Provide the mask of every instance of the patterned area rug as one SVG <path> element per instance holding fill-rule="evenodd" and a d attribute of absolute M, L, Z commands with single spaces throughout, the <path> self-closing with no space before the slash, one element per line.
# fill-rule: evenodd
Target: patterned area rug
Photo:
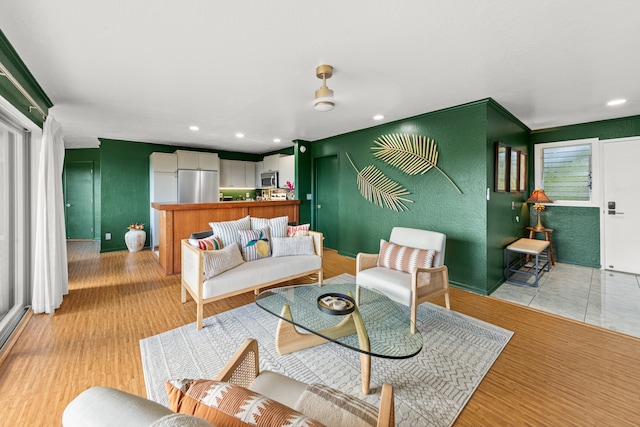
<path fill-rule="evenodd" d="M 396 422 L 398 426 L 451 426 L 513 334 L 509 331 L 429 303 L 419 305 L 417 327 L 423 336 L 424 346 L 421 352 L 413 358 L 401 360 L 372 358 L 371 383 L 372 393 L 366 397 L 361 394 L 359 353 L 336 344 L 330 343 L 282 356 L 276 352 L 274 336 L 278 319 L 254 304 L 248 305 L 204 319 L 204 329 L 197 331 L 194 323 L 140 341 L 143 369 L 148 398 L 164 405 L 168 402 L 164 386 L 166 380 L 172 378 L 214 378 L 242 342 L 248 337 L 258 339 L 261 369 L 274 371 L 306 383 L 323 383 L 378 406 L 379 400 L 379 385 L 390 382 L 394 387 Z M 355 276 L 344 274 L 324 281 L 326 283 L 355 283 Z"/>

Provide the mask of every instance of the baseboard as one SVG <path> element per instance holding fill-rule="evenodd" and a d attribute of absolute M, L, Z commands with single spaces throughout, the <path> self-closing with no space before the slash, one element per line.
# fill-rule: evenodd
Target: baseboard
<path fill-rule="evenodd" d="M 8 356 L 12 348 L 17 341 L 19 337 L 26 327 L 27 324 L 33 315 L 33 312 L 30 308 L 25 314 L 20 322 L 5 344 L 0 351 L 0 367 Z"/>

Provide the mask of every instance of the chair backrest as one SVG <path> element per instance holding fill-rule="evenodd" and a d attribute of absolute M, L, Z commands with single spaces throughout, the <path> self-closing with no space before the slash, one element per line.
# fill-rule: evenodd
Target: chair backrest
<path fill-rule="evenodd" d="M 392 230 L 389 241 L 394 244 L 421 249 L 434 249 L 436 252 L 433 267 L 444 265 L 446 241 L 446 235 L 442 233 L 432 231 L 401 227 L 394 227 Z"/>

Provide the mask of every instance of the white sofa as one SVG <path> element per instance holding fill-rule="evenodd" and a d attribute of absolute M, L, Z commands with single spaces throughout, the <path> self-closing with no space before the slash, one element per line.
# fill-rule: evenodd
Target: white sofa
<path fill-rule="evenodd" d="M 318 283 L 322 283 L 323 277 L 322 257 L 323 253 L 323 238 L 322 233 L 309 231 L 309 235 L 313 237 L 315 255 L 299 255 L 279 257 L 271 257 L 245 262 L 235 267 L 209 279 L 205 279 L 203 272 L 203 265 L 204 251 L 194 247 L 186 239 L 182 241 L 182 303 L 187 302 L 187 293 L 197 302 L 197 328 L 202 329 L 204 304 L 253 290 L 257 293 L 261 288 L 313 274 L 318 274 Z"/>

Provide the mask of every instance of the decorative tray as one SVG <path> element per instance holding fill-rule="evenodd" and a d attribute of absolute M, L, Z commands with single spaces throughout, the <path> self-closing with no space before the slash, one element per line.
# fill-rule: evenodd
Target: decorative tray
<path fill-rule="evenodd" d="M 328 293 L 320 295 L 317 299 L 317 305 L 320 310 L 331 315 L 346 315 L 352 313 L 356 307 L 354 299 L 350 296 L 338 293 Z"/>

